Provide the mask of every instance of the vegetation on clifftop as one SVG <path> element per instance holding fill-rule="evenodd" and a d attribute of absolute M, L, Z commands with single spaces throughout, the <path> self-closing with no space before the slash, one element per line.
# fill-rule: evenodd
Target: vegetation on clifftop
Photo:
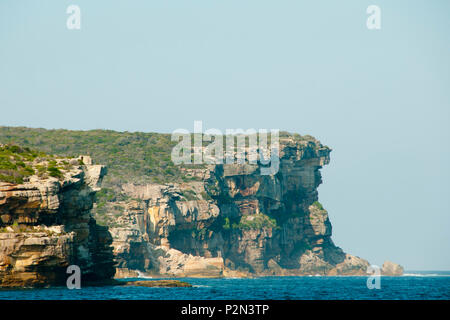
<path fill-rule="evenodd" d="M 29 148 L 23 149 L 17 146 L 0 145 L 0 181 L 3 181 L 13 183 L 23 183 L 23 179 L 34 174 L 35 172 L 33 168 L 27 163 L 34 160 L 38 155 L 37 153 L 33 153 Z"/>
<path fill-rule="evenodd" d="M 112 186 L 121 183 L 130 182 L 134 183 L 155 182 L 164 182 L 177 181 L 180 174 L 179 168 L 173 164 L 170 158 L 172 147 L 176 144 L 170 140 L 170 134 L 117 132 L 108 130 L 74 131 L 66 130 L 53 130 L 7 127 L 0 127 L 0 143 L 13 143 L 28 147 L 37 148 L 45 152 L 62 156 L 75 157 L 82 155 L 89 155 L 97 163 L 107 165 L 109 173 L 104 181 L 106 186 Z"/>
<path fill-rule="evenodd" d="M 27 147 L 22 147 L 15 145 L 0 145 L 0 181 L 8 182 L 18 184 L 23 183 L 26 178 L 36 174 L 42 178 L 51 177 L 62 178 L 63 174 L 62 171 L 69 169 L 71 167 L 67 161 L 63 160 L 58 160 L 55 156 L 46 154 L 44 152 L 33 150 Z"/>
<path fill-rule="evenodd" d="M 38 129 L 21 127 L 0 127 L 0 143 L 9 144 L 15 144 L 30 148 L 35 148 L 47 153 L 67 157 L 77 157 L 81 155 L 89 155 L 97 163 L 108 166 L 108 175 L 104 178 L 103 186 L 110 188 L 123 183 L 136 183 L 134 184 L 180 182 L 189 180 L 182 171 L 180 167 L 173 164 L 171 160 L 171 149 L 178 143 L 171 141 L 171 134 L 132 132 L 119 132 L 107 130 L 74 131 L 61 129 L 55 130 Z M 311 141 L 318 143 L 312 136 L 302 136 L 285 132 L 280 132 L 280 138 L 288 137 L 294 140 Z M 50 169 L 50 174 L 57 176 L 58 172 L 54 169 Z"/>

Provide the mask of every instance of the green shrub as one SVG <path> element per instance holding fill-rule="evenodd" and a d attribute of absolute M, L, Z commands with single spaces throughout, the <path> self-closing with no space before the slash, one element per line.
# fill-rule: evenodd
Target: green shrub
<path fill-rule="evenodd" d="M 22 147 L 15 145 L 4 145 L 0 147 L 0 181 L 4 181 L 12 183 L 20 184 L 24 182 L 24 178 L 34 175 L 36 173 L 33 167 L 33 161 L 38 160 L 48 160 L 50 164 L 48 171 L 50 176 L 54 176 L 59 178 L 63 176 L 60 171 L 54 156 L 48 155 L 44 153 L 32 150 L 27 147 Z M 44 177 L 47 172 L 47 167 L 40 165 L 35 165 L 36 168 L 40 177 Z"/>
<path fill-rule="evenodd" d="M 225 223 L 223 225 L 223 229 L 228 230 L 231 228 L 230 221 L 230 220 L 227 216 L 225 219 Z"/>
<path fill-rule="evenodd" d="M 49 174 L 49 176 L 58 178 L 62 178 L 63 176 L 62 172 L 56 167 L 54 166 L 49 166 L 47 169 L 47 170 Z"/>
<path fill-rule="evenodd" d="M 321 210 L 325 210 L 321 203 L 319 201 L 315 201 L 312 205 L 316 207 Z"/>
<path fill-rule="evenodd" d="M 277 226 L 276 220 L 262 213 L 246 216 L 242 216 L 238 224 L 233 224 L 233 228 L 248 230 L 249 229 L 260 229 L 265 227 L 270 228 L 276 228 Z M 247 219 L 250 217 L 254 217 L 253 218 L 252 220 Z"/>
<path fill-rule="evenodd" d="M 25 168 L 24 167 L 26 166 L 24 162 L 22 161 L 17 161 L 16 164 L 17 166 Z"/>
<path fill-rule="evenodd" d="M 23 177 L 16 177 L 12 175 L 8 175 L 0 174 L 0 181 L 2 181 L 11 183 L 16 184 L 20 184 L 24 182 L 23 179 Z"/>
<path fill-rule="evenodd" d="M 30 176 L 35 174 L 35 170 L 31 167 L 29 166 L 25 166 L 24 171 L 28 177 L 29 176 Z"/>
<path fill-rule="evenodd" d="M 171 149 L 179 142 L 171 140 L 171 134 L 132 132 L 119 132 L 108 130 L 100 130 L 80 131 L 36 129 L 20 127 L 0 127 L 0 143 L 14 143 L 25 147 L 38 148 L 49 154 L 55 154 L 68 157 L 77 157 L 81 155 L 89 155 L 97 162 L 108 166 L 108 175 L 104 178 L 103 186 L 110 187 L 124 183 L 134 183 L 138 184 L 195 181 L 201 179 L 194 177 L 185 177 L 179 166 L 175 166 L 171 160 Z M 312 137 L 299 136 L 284 132 L 280 132 L 280 137 L 291 137 L 298 140 L 310 140 L 315 143 Z M 27 154 L 31 157 L 44 157 L 47 155 L 31 151 Z M 204 168 L 204 165 L 192 165 L 181 166 L 187 168 Z M 27 153 L 26 148 L 15 148 L 22 150 Z M 205 146 L 210 142 L 204 142 Z"/>

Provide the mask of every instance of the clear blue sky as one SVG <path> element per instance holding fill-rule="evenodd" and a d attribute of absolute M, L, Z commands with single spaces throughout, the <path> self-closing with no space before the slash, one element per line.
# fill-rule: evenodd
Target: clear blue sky
<path fill-rule="evenodd" d="M 0 125 L 77 129 L 103 128 L 116 130 L 170 132 L 178 127 L 192 130 L 193 120 L 202 120 L 206 128 L 276 128 L 315 136 L 334 149 L 330 165 L 323 169 L 324 184 L 319 188 L 320 201 L 328 209 L 333 227 L 335 244 L 380 266 L 387 259 L 401 263 L 408 269 L 450 269 L 450 125 L 450 1 L 382 1 L 378 0 L 330 1 L 195 0 L 111 1 L 31 1 L 1 0 L 0 5 Z M 81 7 L 81 30 L 69 31 L 66 27 L 66 8 L 71 3 Z M 366 25 L 366 9 L 371 3 L 381 7 L 381 30 L 367 30 Z"/>

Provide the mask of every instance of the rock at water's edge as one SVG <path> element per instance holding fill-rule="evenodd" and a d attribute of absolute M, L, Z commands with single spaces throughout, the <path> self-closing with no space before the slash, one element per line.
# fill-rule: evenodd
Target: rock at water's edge
<path fill-rule="evenodd" d="M 400 265 L 389 261 L 385 261 L 383 264 L 381 271 L 382 275 L 389 276 L 399 276 L 403 275 L 404 271 L 404 268 Z"/>
<path fill-rule="evenodd" d="M 125 282 L 124 286 L 132 286 L 151 287 L 192 287 L 192 285 L 186 282 L 181 281 L 177 280 L 145 280 L 143 281 L 131 281 Z"/>

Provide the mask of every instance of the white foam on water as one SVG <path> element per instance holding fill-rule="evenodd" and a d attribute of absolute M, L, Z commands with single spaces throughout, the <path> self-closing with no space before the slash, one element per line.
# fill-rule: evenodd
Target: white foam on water
<path fill-rule="evenodd" d="M 404 273 L 403 276 L 416 277 L 449 277 L 450 275 L 444 274 L 438 274 L 434 273 L 428 274 L 410 273 Z"/>
<path fill-rule="evenodd" d="M 193 285 L 193 287 L 198 288 L 208 288 L 212 286 L 207 285 Z"/>
<path fill-rule="evenodd" d="M 146 276 L 146 275 L 138 270 L 137 269 L 138 278 L 145 279 L 152 279 L 153 277 Z"/>

